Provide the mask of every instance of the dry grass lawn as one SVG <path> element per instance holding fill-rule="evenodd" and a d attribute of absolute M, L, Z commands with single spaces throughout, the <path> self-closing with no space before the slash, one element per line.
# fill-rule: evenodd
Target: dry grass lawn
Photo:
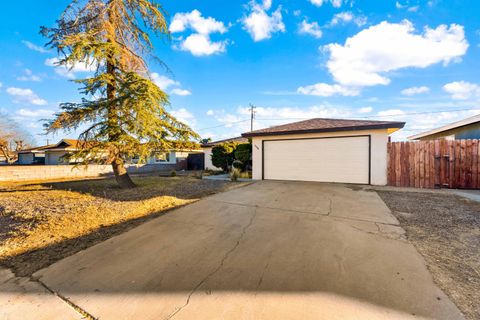
<path fill-rule="evenodd" d="M 412 192 L 378 191 L 379 194 L 396 216 L 407 233 L 407 237 L 424 257 L 436 283 L 445 291 L 468 319 L 480 319 L 480 203 L 451 194 L 424 192 Z"/>
<path fill-rule="evenodd" d="M 191 177 L 135 177 L 134 180 L 139 187 L 129 190 L 119 189 L 113 179 L 87 180 L 68 182 L 18 184 L 0 185 L 0 263 L 12 269 L 17 275 L 26 276 L 58 260 L 125 231 L 170 209 L 190 203 L 206 195 L 225 190 L 237 184 L 222 181 L 202 180 Z"/>

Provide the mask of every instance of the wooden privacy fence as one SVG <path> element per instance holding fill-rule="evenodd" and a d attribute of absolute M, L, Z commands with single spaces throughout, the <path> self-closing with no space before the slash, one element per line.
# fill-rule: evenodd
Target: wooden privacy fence
<path fill-rule="evenodd" d="M 451 141 L 443 140 L 432 140 L 430 141 L 400 142 L 392 142 L 388 143 L 388 184 L 392 186 L 424 188 L 451 188 L 480 189 L 480 140 L 455 140 Z"/>

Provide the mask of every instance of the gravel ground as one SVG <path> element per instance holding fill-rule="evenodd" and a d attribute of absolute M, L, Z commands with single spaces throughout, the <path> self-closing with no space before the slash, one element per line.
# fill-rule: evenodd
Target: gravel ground
<path fill-rule="evenodd" d="M 119 188 L 114 179 L 90 180 L 48 183 L 12 184 L 0 185 L 0 264 L 9 268 L 18 276 L 26 276 L 63 258 L 128 230 L 171 209 L 188 204 L 204 196 L 239 186 L 244 184 L 224 181 L 203 180 L 192 177 L 160 177 L 134 177 L 137 188 L 124 190 Z"/>
<path fill-rule="evenodd" d="M 409 239 L 425 259 L 435 281 L 460 309 L 468 319 L 480 319 L 480 203 L 451 194 L 440 193 L 407 192 L 391 191 L 377 191 L 381 197 L 392 211 L 406 231 Z"/>

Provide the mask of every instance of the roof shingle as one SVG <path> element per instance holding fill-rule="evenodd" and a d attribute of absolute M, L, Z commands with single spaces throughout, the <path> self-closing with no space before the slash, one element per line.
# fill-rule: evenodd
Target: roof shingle
<path fill-rule="evenodd" d="M 315 118 L 307 120 L 262 129 L 242 134 L 243 137 L 265 136 L 274 135 L 294 134 L 328 132 L 347 131 L 378 129 L 403 128 L 406 122 L 377 121 L 371 120 L 359 120 L 337 119 Z"/>

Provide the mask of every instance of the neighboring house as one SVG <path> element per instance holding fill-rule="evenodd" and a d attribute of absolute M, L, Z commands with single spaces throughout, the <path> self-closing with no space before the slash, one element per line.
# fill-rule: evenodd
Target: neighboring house
<path fill-rule="evenodd" d="M 68 164 L 64 158 L 64 156 L 71 152 L 77 151 L 81 146 L 82 141 L 71 139 L 63 139 L 55 145 L 44 148 L 45 156 L 45 165 L 51 165 L 74 164 L 75 160 L 72 158 Z M 150 157 L 146 161 L 147 164 L 162 164 L 172 168 L 187 169 L 187 158 L 191 150 L 171 150 L 173 151 L 156 152 Z M 130 163 L 136 164 L 139 159 L 132 159 Z"/>
<path fill-rule="evenodd" d="M 253 179 L 291 180 L 387 185 L 387 151 L 388 135 L 404 127 L 404 122 L 357 120 L 327 119 L 317 118 L 254 131 L 242 134 L 243 138 L 252 138 L 252 146 Z"/>
<path fill-rule="evenodd" d="M 81 141 L 72 139 L 63 139 L 55 145 L 49 147 L 45 149 L 45 165 L 54 165 L 71 164 L 76 163 L 72 158 L 68 163 L 64 156 L 71 152 L 77 151 L 79 149 Z"/>
<path fill-rule="evenodd" d="M 55 145 L 45 145 L 47 146 L 43 146 L 31 148 L 19 151 L 18 152 L 18 164 L 22 165 L 39 164 L 45 164 L 45 150 L 54 146 Z"/>
<path fill-rule="evenodd" d="M 243 137 L 235 137 L 233 138 L 232 138 L 221 140 L 205 143 L 201 145 L 204 155 L 204 164 L 205 170 L 212 169 L 219 169 L 212 164 L 211 156 L 212 154 L 212 148 L 217 145 L 224 143 L 232 142 L 241 143 L 248 143 L 248 139 Z"/>
<path fill-rule="evenodd" d="M 480 114 L 475 116 L 456 122 L 422 133 L 418 134 L 408 137 L 408 139 L 413 140 L 427 140 L 444 139 L 448 140 L 471 139 L 480 139 Z"/>

